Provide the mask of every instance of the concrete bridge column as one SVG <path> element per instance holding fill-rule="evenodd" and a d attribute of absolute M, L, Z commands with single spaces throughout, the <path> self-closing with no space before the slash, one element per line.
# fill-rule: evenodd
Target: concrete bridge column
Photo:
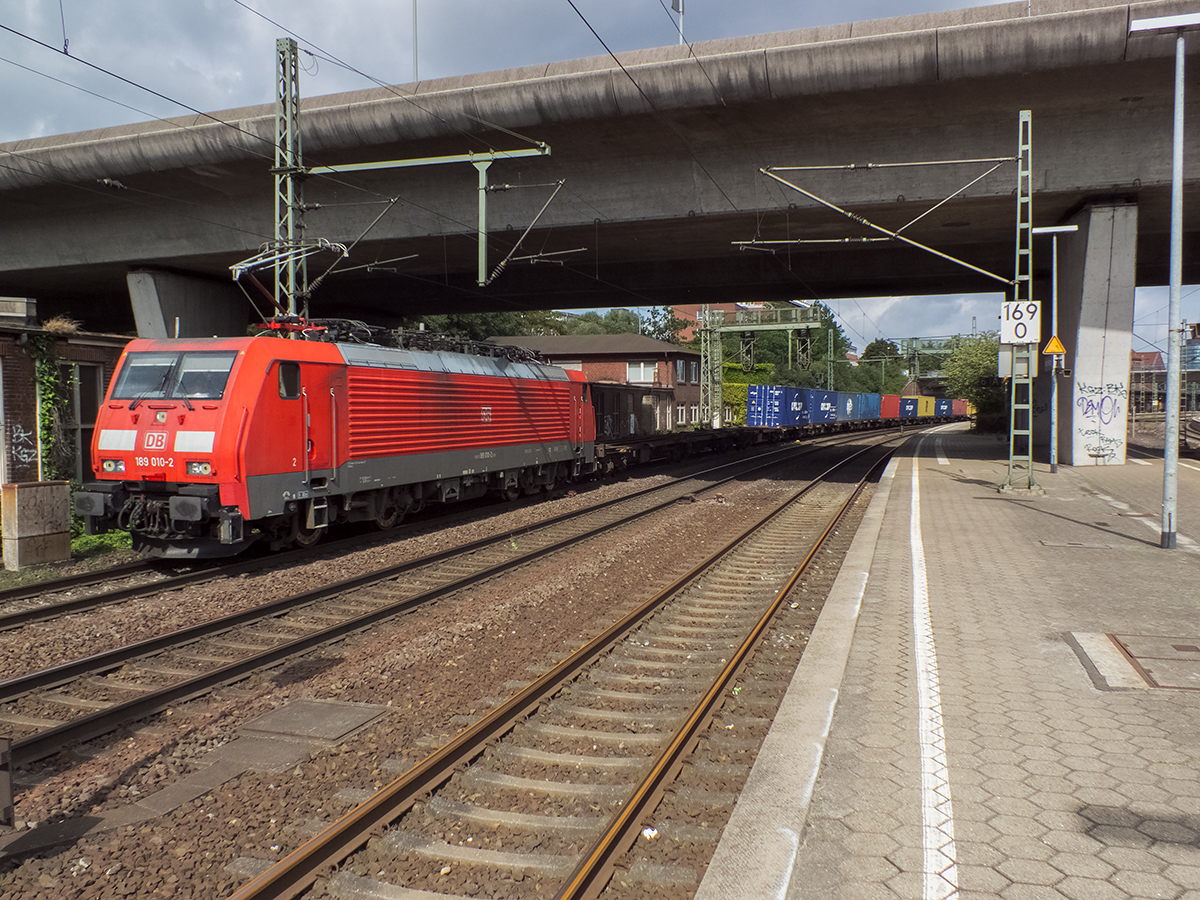
<path fill-rule="evenodd" d="M 1067 224 L 1078 224 L 1079 232 L 1059 236 L 1059 294 L 1058 335 L 1065 348 L 1065 367 L 1072 370 L 1072 377 L 1060 379 L 1058 420 L 1059 430 L 1058 455 L 1060 463 L 1081 466 L 1124 464 L 1126 457 L 1126 422 L 1129 398 L 1129 377 L 1133 319 L 1138 208 L 1135 203 L 1092 204 L 1074 216 Z M 1035 412 L 1035 437 L 1040 445 L 1049 443 L 1050 357 L 1041 357 L 1040 375 L 1035 382 L 1035 406 L 1046 413 Z M 1049 319 L 1044 317 L 1042 348 L 1049 338 Z M 1047 254 L 1050 249 L 1040 244 L 1038 253 Z"/>
<path fill-rule="evenodd" d="M 127 273 L 127 283 L 139 337 L 160 339 L 176 337 L 176 320 L 180 337 L 242 336 L 246 334 L 250 307 L 247 300 L 233 284 L 153 270 L 141 270 Z"/>

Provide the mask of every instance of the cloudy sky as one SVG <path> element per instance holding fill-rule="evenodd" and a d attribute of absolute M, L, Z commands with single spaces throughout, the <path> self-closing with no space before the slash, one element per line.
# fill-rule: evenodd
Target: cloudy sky
<path fill-rule="evenodd" d="M 413 3 L 417 13 L 417 69 L 422 80 L 604 54 L 600 39 L 614 52 L 678 43 L 679 37 L 671 0 L 353 0 L 34 0 L 0 0 L 0 143 L 184 114 L 190 109 L 208 112 L 274 101 L 274 40 L 289 33 L 298 39 L 306 72 L 301 81 L 302 96 L 313 96 L 372 86 L 366 76 L 387 83 L 410 83 L 413 78 Z M 971 6 L 993 5 L 986 0 L 686 0 L 684 30 L 689 42 Z M 1000 305 L 998 295 L 936 298 L 901 305 L 895 298 L 840 302 L 842 320 L 853 340 L 960 332 L 992 327 Z M 1165 302 L 1139 297 L 1137 337 L 1162 342 L 1153 311 Z M 1184 313 L 1200 319 L 1199 293 L 1184 303 Z M 919 324 L 910 324 L 919 308 Z"/>
<path fill-rule="evenodd" d="M 289 32 L 323 61 L 305 56 L 311 71 L 302 80 L 302 95 L 313 96 L 369 86 L 369 80 L 329 60 L 337 60 L 386 83 L 409 83 L 413 75 L 413 0 L 0 0 L 0 24 L 12 30 L 0 33 L 0 70 L 6 100 L 0 120 L 0 142 L 179 114 L 187 111 L 87 66 L 87 62 L 199 110 L 211 111 L 273 101 L 275 40 Z M 418 75 L 433 78 L 599 55 L 605 50 L 590 28 L 615 52 L 677 43 L 678 38 L 671 0 L 417 0 Z M 688 41 L 745 35 L 990 3 L 975 0 L 687 0 L 683 27 Z"/>

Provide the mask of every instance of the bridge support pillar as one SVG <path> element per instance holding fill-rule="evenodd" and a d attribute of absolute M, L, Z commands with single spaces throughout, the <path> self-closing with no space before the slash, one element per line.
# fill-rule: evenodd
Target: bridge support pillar
<path fill-rule="evenodd" d="M 246 332 L 249 305 L 244 297 L 234 285 L 161 271 L 139 270 L 127 273 L 127 283 L 139 337 L 161 339 L 179 337 L 243 336 Z"/>
<path fill-rule="evenodd" d="M 1133 319 L 1138 208 L 1131 203 L 1091 204 L 1068 222 L 1079 226 L 1078 233 L 1059 235 L 1059 288 L 1058 335 L 1065 348 L 1065 366 L 1072 374 L 1059 382 L 1058 438 L 1059 462 L 1076 466 L 1124 464 L 1126 459 L 1126 421 L 1129 398 L 1129 377 Z M 1035 382 L 1035 442 L 1048 449 L 1050 436 L 1051 357 L 1039 354 L 1039 376 Z M 1049 318 L 1042 316 L 1045 330 L 1039 351 L 1049 339 Z"/>

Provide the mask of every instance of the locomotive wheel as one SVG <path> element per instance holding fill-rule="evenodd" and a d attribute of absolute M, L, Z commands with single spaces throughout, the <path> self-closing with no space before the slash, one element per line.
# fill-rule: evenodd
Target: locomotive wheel
<path fill-rule="evenodd" d="M 294 541 L 297 547 L 303 549 L 307 549 L 313 547 L 319 543 L 324 533 L 327 529 L 323 528 L 307 529 L 301 526 L 297 531 Z"/>
<path fill-rule="evenodd" d="M 394 504 L 389 504 L 382 513 L 375 517 L 374 522 L 377 529 L 382 531 L 391 529 L 397 525 L 403 517 L 402 511 Z"/>

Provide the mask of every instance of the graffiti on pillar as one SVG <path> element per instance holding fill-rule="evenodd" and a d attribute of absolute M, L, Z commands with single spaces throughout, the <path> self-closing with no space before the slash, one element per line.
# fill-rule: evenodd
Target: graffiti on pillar
<path fill-rule="evenodd" d="M 14 461 L 18 463 L 27 465 L 36 463 L 38 458 L 35 432 L 26 430 L 21 424 L 14 424 L 11 429 L 11 435 L 10 444 Z"/>
<path fill-rule="evenodd" d="M 1075 387 L 1076 427 L 1077 436 L 1082 440 L 1086 454 L 1098 463 L 1120 461 L 1123 457 L 1126 432 L 1125 417 L 1128 398 L 1128 388 L 1124 382 L 1113 382 L 1102 384 L 1092 384 L 1085 382 L 1077 382 Z"/>

